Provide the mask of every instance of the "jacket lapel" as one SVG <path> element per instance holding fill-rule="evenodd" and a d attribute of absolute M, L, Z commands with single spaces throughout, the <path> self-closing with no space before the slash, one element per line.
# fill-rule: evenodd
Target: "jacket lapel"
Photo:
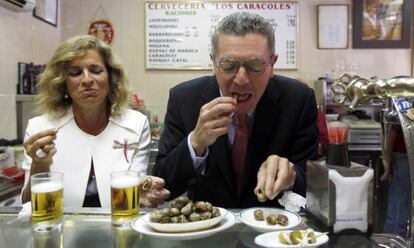
<path fill-rule="evenodd" d="M 233 197 L 237 195 L 237 191 L 235 185 L 231 159 L 230 156 L 230 152 L 228 142 L 227 134 L 226 134 L 219 137 L 209 148 L 209 156 L 211 156 L 211 159 L 214 159 L 217 166 L 225 179 L 225 180 L 228 185 L 228 189 L 231 189 Z M 211 77 L 215 80 L 213 80 L 205 86 L 205 92 L 203 100 L 203 104 L 207 103 L 216 98 L 220 96 L 220 92 L 219 89 L 218 84 L 215 77 Z"/>
<path fill-rule="evenodd" d="M 246 188 L 251 180 L 256 180 L 257 176 L 257 172 L 261 165 L 267 157 L 269 142 L 273 137 L 268 134 L 274 134 L 275 124 L 278 118 L 280 110 L 279 98 L 280 94 L 273 77 L 269 82 L 267 87 L 262 97 L 258 103 L 255 111 L 253 129 L 249 138 L 245 168 L 242 179 L 241 192 L 245 192 Z"/>

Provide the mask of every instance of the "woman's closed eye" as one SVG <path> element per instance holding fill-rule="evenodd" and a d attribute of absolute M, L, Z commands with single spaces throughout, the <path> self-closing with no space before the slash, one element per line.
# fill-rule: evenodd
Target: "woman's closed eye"
<path fill-rule="evenodd" d="M 83 72 L 83 69 L 78 67 L 72 67 L 67 70 L 67 74 L 72 77 L 80 76 Z M 104 70 L 105 69 L 100 66 L 96 65 L 91 65 L 91 66 L 87 68 L 87 70 L 88 72 L 96 75 L 101 74 Z"/>

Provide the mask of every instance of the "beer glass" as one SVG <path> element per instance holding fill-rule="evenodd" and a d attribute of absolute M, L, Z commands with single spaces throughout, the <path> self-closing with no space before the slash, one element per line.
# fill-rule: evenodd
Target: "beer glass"
<path fill-rule="evenodd" d="M 63 228 L 61 229 L 57 229 L 47 232 L 33 232 L 32 235 L 32 248 L 62 248 L 64 247 L 63 236 Z"/>
<path fill-rule="evenodd" d="M 61 229 L 62 225 L 63 207 L 63 174 L 58 172 L 43 172 L 31 176 L 31 195 L 32 217 L 32 224 L 34 231 L 49 231 L 57 229 Z"/>
<path fill-rule="evenodd" d="M 139 182 L 140 178 L 138 172 L 128 170 L 126 171 L 120 171 L 111 173 L 111 211 L 112 225 L 120 227 L 128 227 L 133 219 L 138 216 L 139 212 Z"/>

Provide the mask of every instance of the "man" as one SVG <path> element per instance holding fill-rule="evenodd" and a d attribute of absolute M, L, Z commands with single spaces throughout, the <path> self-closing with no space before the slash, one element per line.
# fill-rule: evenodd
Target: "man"
<path fill-rule="evenodd" d="M 212 49 L 211 58 L 214 64 L 214 76 L 203 77 L 179 84 L 171 89 L 165 120 L 165 128 L 159 143 L 159 150 L 153 171 L 154 175 L 164 178 L 173 198 L 187 191 L 191 199 L 208 201 L 215 205 L 228 208 L 242 208 L 261 205 L 280 206 L 275 197 L 284 191 L 290 189 L 305 196 L 305 161 L 315 156 L 318 144 L 317 112 L 314 94 L 310 88 L 295 80 L 273 75 L 273 66 L 276 61 L 274 31 L 270 23 L 260 16 L 247 13 L 235 13 L 224 18 L 217 26 L 212 38 Z M 265 203 L 259 202 L 256 195 L 259 190 L 263 191 L 268 199 Z M 238 121 L 247 117 L 247 121 Z"/>

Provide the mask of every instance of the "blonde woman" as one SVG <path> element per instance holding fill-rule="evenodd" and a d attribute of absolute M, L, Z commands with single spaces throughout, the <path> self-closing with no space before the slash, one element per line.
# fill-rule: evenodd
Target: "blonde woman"
<path fill-rule="evenodd" d="M 114 171 L 125 170 L 131 165 L 131 169 L 142 173 L 146 172 L 149 156 L 150 131 L 148 120 L 143 114 L 127 108 L 130 91 L 123 67 L 119 62 L 108 45 L 93 36 L 83 35 L 68 39 L 58 47 L 40 79 L 36 104 L 41 115 L 30 120 L 26 132 L 24 145 L 26 154 L 23 167 L 26 171 L 25 178 L 25 186 L 22 193 L 22 202 L 30 201 L 31 190 L 30 185 L 30 176 L 39 172 L 54 171 L 64 172 L 64 192 L 65 206 L 76 207 L 110 207 L 110 185 L 109 181 L 110 173 Z M 163 203 L 164 199 L 169 196 L 169 192 L 163 188 L 165 182 L 161 179 L 153 177 L 153 186 L 152 190 L 140 194 L 142 204 L 147 207 L 153 207 Z"/>

